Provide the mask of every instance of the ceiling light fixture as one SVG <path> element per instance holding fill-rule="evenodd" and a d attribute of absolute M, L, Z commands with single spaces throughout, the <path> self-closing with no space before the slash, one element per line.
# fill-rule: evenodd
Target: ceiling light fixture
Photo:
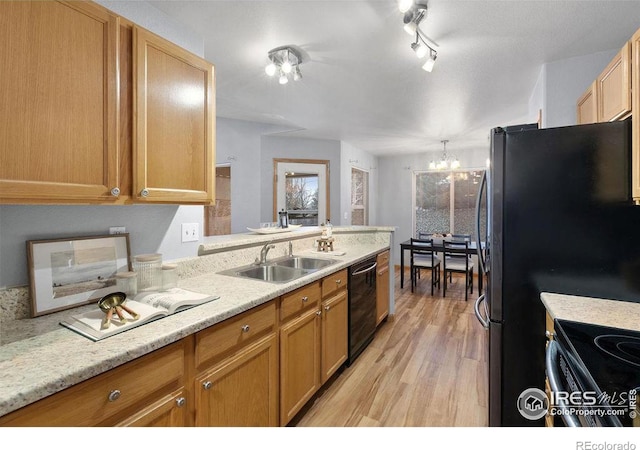
<path fill-rule="evenodd" d="M 301 54 L 295 49 L 288 46 L 274 48 L 268 52 L 269 63 L 265 68 L 265 73 L 269 76 L 279 75 L 279 83 L 283 85 L 288 83 L 290 74 L 295 81 L 301 80 L 302 76 L 299 66 L 302 62 Z"/>
<path fill-rule="evenodd" d="M 429 58 L 422 67 L 426 72 L 432 72 L 437 56 L 437 52 L 438 44 L 425 35 L 420 28 L 421 21 L 426 17 L 427 11 L 427 3 L 417 3 L 413 0 L 398 0 L 398 6 L 400 11 L 404 13 L 404 30 L 411 35 L 415 35 L 416 39 L 411 45 L 411 47 L 419 58 L 424 58 L 428 54 Z"/>
<path fill-rule="evenodd" d="M 450 141 L 446 140 L 442 140 L 443 146 L 443 155 L 440 161 L 437 162 L 433 160 L 430 162 L 429 167 L 430 170 L 444 170 L 449 169 L 454 170 L 460 168 L 460 162 L 457 158 L 449 157 L 446 150 L 446 144 Z"/>

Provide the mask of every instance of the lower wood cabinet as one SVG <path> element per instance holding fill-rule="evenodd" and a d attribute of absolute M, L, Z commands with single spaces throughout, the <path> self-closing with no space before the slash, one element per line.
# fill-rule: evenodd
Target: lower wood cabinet
<path fill-rule="evenodd" d="M 272 333 L 249 346 L 198 376 L 195 381 L 195 426 L 261 427 L 278 425 L 278 350 L 276 334 Z"/>
<path fill-rule="evenodd" d="M 183 427 L 188 425 L 188 420 L 187 393 L 185 389 L 181 389 L 161 399 L 134 415 L 116 424 L 116 426 L 143 427 Z"/>
<path fill-rule="evenodd" d="M 389 260 L 390 252 L 387 250 L 377 256 L 377 268 L 376 291 L 376 325 L 378 325 L 389 315 L 389 282 L 390 284 L 389 275 Z"/>
<path fill-rule="evenodd" d="M 0 418 L 0 426 L 44 426 L 53 427 L 112 426 L 120 424 L 135 424 L 160 425 L 167 420 L 184 421 L 180 408 L 186 408 L 188 401 L 178 402 L 185 383 L 185 351 L 189 346 L 189 339 L 184 339 L 48 397 Z M 166 409 L 177 408 L 171 412 Z"/>
<path fill-rule="evenodd" d="M 321 346 L 322 350 L 321 365 L 321 383 L 324 384 L 342 365 L 346 360 L 348 356 L 348 291 L 344 289 L 336 295 L 322 301 L 322 314 L 321 333 L 322 339 Z"/>
<path fill-rule="evenodd" d="M 195 426 L 278 426 L 278 352 L 276 306 L 275 301 L 271 301 L 237 316 L 233 317 L 196 334 L 195 355 L 196 374 L 194 387 L 195 397 Z"/>
<path fill-rule="evenodd" d="M 286 425 L 315 393 L 320 388 L 321 328 L 320 319 L 322 314 L 319 308 L 320 288 L 319 283 L 314 283 L 312 292 L 303 288 L 285 296 L 281 300 L 281 306 L 297 298 L 300 303 L 308 304 L 301 313 L 280 326 L 280 426 Z"/>

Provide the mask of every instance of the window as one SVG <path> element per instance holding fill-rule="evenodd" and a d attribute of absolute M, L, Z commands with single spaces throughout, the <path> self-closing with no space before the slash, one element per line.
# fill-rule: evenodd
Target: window
<path fill-rule="evenodd" d="M 438 171 L 416 172 L 414 176 L 415 190 L 414 195 L 415 201 L 414 228 L 416 235 L 420 232 L 432 233 L 475 234 L 475 220 L 476 198 L 484 170 L 472 170 L 468 171 L 442 172 Z"/>
<path fill-rule="evenodd" d="M 369 225 L 368 196 L 369 185 L 368 178 L 369 173 L 356 168 L 352 168 L 351 181 L 351 225 Z"/>
<path fill-rule="evenodd" d="M 319 198 L 318 179 L 318 174 L 313 174 L 286 172 L 285 197 L 286 210 L 289 216 L 289 222 L 292 224 L 298 224 L 306 226 L 318 226 L 318 202 Z"/>

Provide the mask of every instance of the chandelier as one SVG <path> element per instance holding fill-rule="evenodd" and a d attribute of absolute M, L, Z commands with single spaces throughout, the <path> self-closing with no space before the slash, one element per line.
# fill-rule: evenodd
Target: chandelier
<path fill-rule="evenodd" d="M 299 66 L 302 62 L 302 58 L 299 52 L 291 47 L 286 46 L 273 49 L 268 52 L 269 63 L 265 68 L 266 75 L 273 76 L 278 75 L 279 79 L 279 83 L 283 85 L 288 83 L 290 75 L 294 81 L 299 81 L 302 77 Z"/>
<path fill-rule="evenodd" d="M 432 160 L 429 165 L 429 170 L 437 170 L 456 169 L 460 167 L 460 163 L 457 158 L 448 156 L 446 148 L 446 144 L 450 141 L 446 140 L 442 140 L 443 148 L 443 154 L 441 160 L 438 161 Z"/>

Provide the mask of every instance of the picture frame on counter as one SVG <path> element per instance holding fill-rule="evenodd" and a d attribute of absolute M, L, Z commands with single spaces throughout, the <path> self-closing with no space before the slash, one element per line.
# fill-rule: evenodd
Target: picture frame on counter
<path fill-rule="evenodd" d="M 26 242 L 29 273 L 30 293 L 32 306 L 30 314 L 34 317 L 68 309 L 96 301 L 106 295 L 116 291 L 116 273 L 132 271 L 128 232 L 115 235 L 104 235 L 42 240 L 30 240 Z"/>

